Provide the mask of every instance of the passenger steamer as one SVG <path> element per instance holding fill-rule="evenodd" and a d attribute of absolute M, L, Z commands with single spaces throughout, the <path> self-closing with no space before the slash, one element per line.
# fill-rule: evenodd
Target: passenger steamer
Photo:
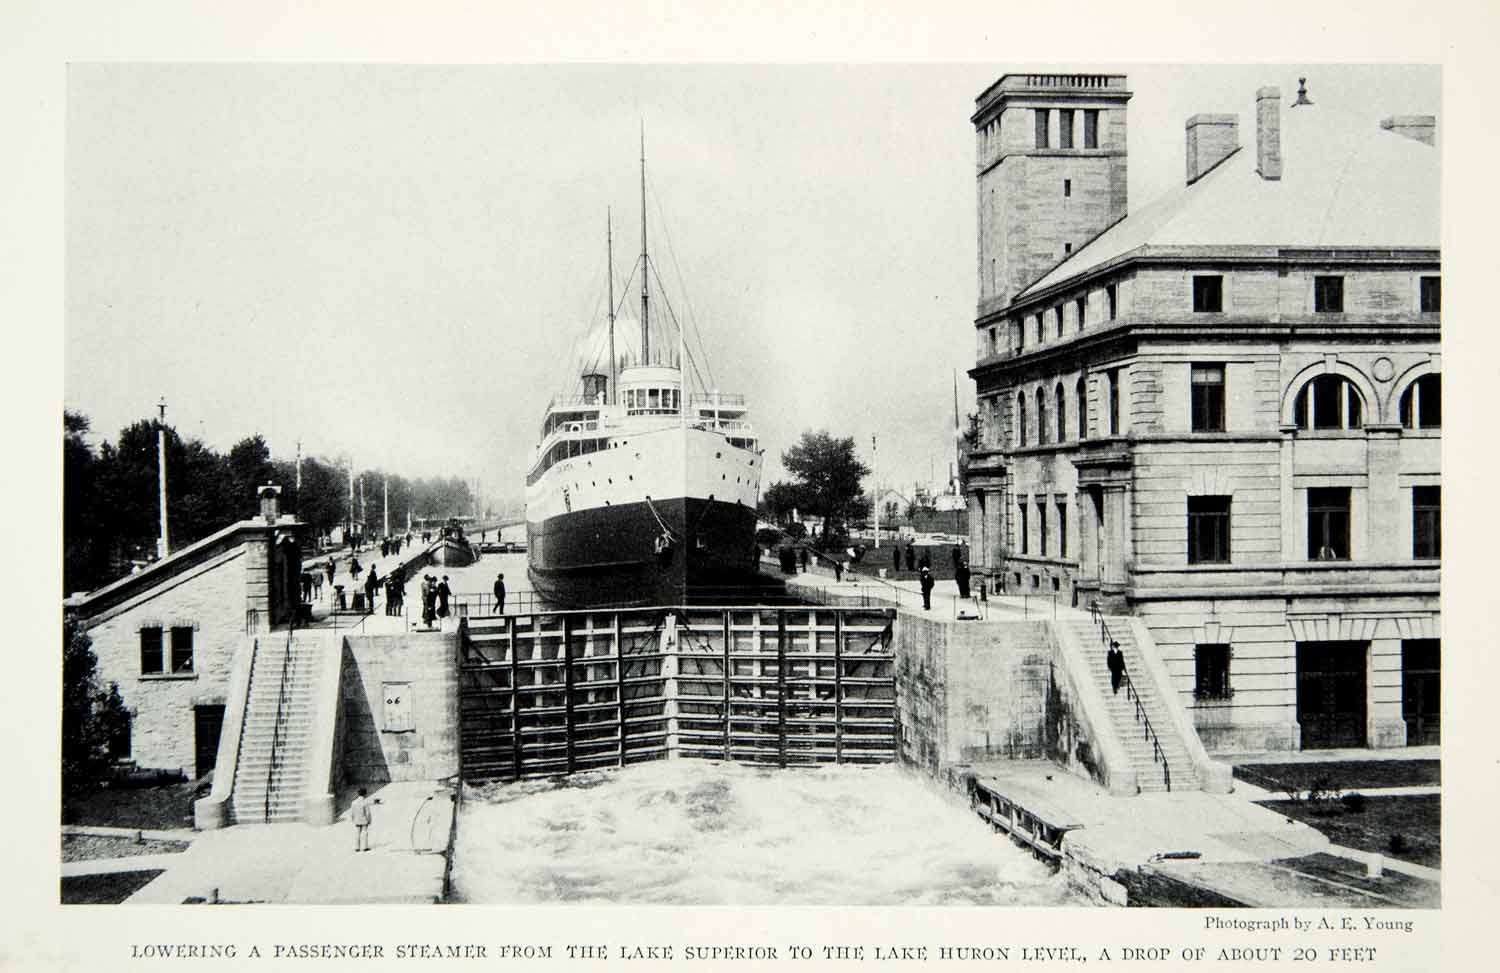
<path fill-rule="evenodd" d="M 684 379 L 685 348 L 679 323 L 675 343 L 652 334 L 649 281 L 654 271 L 648 256 L 645 221 L 645 169 L 642 157 L 642 244 L 634 272 L 640 276 L 639 342 L 617 350 L 613 270 L 609 270 L 608 352 L 583 365 L 568 396 L 552 399 L 545 412 L 534 464 L 527 479 L 527 526 L 530 580 L 540 597 L 559 607 L 680 603 L 725 595 L 730 589 L 755 581 L 758 559 L 754 536 L 762 460 L 742 395 L 692 393 Z"/>

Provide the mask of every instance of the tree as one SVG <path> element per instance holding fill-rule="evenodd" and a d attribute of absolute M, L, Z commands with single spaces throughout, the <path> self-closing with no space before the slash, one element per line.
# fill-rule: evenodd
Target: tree
<path fill-rule="evenodd" d="M 869 502 L 861 489 L 861 480 L 871 472 L 856 457 L 853 437 L 835 438 L 826 431 L 804 431 L 800 442 L 782 453 L 782 464 L 794 478 L 807 511 L 823 518 L 825 524 L 824 535 L 836 537 L 843 534 L 845 525 L 868 514 Z"/>
<path fill-rule="evenodd" d="M 116 684 L 111 683 L 107 689 L 100 686 L 97 676 L 97 662 L 89 638 L 71 622 L 64 625 L 63 634 L 63 692 L 61 725 L 62 739 L 62 782 L 65 793 L 80 793 L 97 787 L 107 774 L 110 761 L 110 744 L 128 730 L 130 716 Z"/>
<path fill-rule="evenodd" d="M 93 590 L 109 578 L 110 538 L 103 532 L 101 493 L 99 479 L 102 471 L 100 462 L 84 438 L 90 427 L 87 417 L 77 413 L 64 412 L 63 499 L 63 529 L 64 551 L 63 580 L 64 593 Z"/>
<path fill-rule="evenodd" d="M 785 526 L 792 517 L 792 513 L 805 505 L 800 485 L 778 480 L 766 488 L 761 497 L 760 510 L 763 515 L 774 522 Z"/>

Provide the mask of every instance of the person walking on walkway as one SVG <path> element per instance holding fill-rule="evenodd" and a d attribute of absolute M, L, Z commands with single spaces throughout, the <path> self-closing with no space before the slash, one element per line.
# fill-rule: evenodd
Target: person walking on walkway
<path fill-rule="evenodd" d="M 1113 693 L 1117 694 L 1125 672 L 1125 660 L 1118 641 L 1111 641 L 1106 658 L 1106 662 L 1110 675 L 1110 680 Z"/>
<path fill-rule="evenodd" d="M 421 589 L 422 609 L 422 621 L 424 626 L 430 628 L 433 624 L 435 617 L 435 609 L 436 593 L 432 577 L 428 575 L 423 578 Z"/>
<path fill-rule="evenodd" d="M 371 565 L 367 576 L 364 583 L 364 588 L 366 599 L 366 613 L 372 613 L 375 606 L 375 596 L 379 586 L 375 566 Z"/>
<path fill-rule="evenodd" d="M 955 578 L 960 598 L 966 600 L 970 598 L 970 583 L 971 573 L 967 564 L 959 558 L 955 560 Z"/>
<path fill-rule="evenodd" d="M 836 558 L 830 558 L 831 561 L 836 583 L 841 583 L 842 581 L 844 567 L 843 563 Z"/>
<path fill-rule="evenodd" d="M 322 592 L 324 574 L 321 570 L 315 567 L 310 573 L 312 588 L 312 596 L 315 601 L 320 601 Z"/>
<path fill-rule="evenodd" d="M 333 584 L 336 572 L 336 570 L 333 557 L 330 556 L 325 566 L 327 581 L 329 585 Z"/>
<path fill-rule="evenodd" d="M 805 546 L 798 547 L 798 561 L 801 573 L 807 573 L 809 569 L 809 562 L 810 562 L 808 550 Z"/>
<path fill-rule="evenodd" d="M 920 583 L 923 600 L 923 606 L 924 610 L 930 610 L 931 606 L 931 595 L 935 582 L 928 567 L 922 566 L 920 573 Z"/>
<path fill-rule="evenodd" d="M 370 851 L 369 840 L 369 829 L 372 822 L 371 806 L 379 800 L 371 801 L 368 797 L 366 788 L 360 787 L 350 806 L 350 819 L 355 828 L 355 852 Z"/>
<path fill-rule="evenodd" d="M 906 565 L 907 571 L 917 571 L 916 557 L 913 545 L 909 542 L 905 551 Z"/>
<path fill-rule="evenodd" d="M 900 572 L 902 565 L 901 550 L 898 545 L 893 545 L 893 574 Z"/>
<path fill-rule="evenodd" d="M 505 610 L 506 588 L 504 581 L 504 573 L 499 573 L 493 587 L 493 591 L 495 606 L 495 614 L 499 615 L 503 615 Z"/>
<path fill-rule="evenodd" d="M 451 591 L 448 582 L 448 576 L 444 575 L 441 581 L 436 587 L 437 603 L 437 615 L 441 618 L 446 618 L 449 614 L 449 602 Z"/>

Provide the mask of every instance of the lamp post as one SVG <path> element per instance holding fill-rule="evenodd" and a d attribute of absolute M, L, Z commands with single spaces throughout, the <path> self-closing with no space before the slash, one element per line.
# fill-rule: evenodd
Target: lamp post
<path fill-rule="evenodd" d="M 880 500 L 878 474 L 878 459 L 877 438 L 873 433 L 871 437 L 872 445 L 872 472 L 874 496 L 874 530 L 875 534 L 874 547 L 878 550 L 880 546 Z"/>

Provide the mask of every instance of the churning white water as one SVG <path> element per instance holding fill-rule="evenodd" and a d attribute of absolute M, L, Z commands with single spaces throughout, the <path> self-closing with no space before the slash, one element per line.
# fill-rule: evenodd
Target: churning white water
<path fill-rule="evenodd" d="M 673 760 L 573 776 L 564 780 L 479 787 L 467 790 L 453 866 L 456 898 L 463 902 L 521 904 L 569 902 L 658 904 L 819 905 L 1053 905 L 1074 901 L 1063 880 L 956 804 L 894 766 L 774 769 L 692 760 Z"/>

